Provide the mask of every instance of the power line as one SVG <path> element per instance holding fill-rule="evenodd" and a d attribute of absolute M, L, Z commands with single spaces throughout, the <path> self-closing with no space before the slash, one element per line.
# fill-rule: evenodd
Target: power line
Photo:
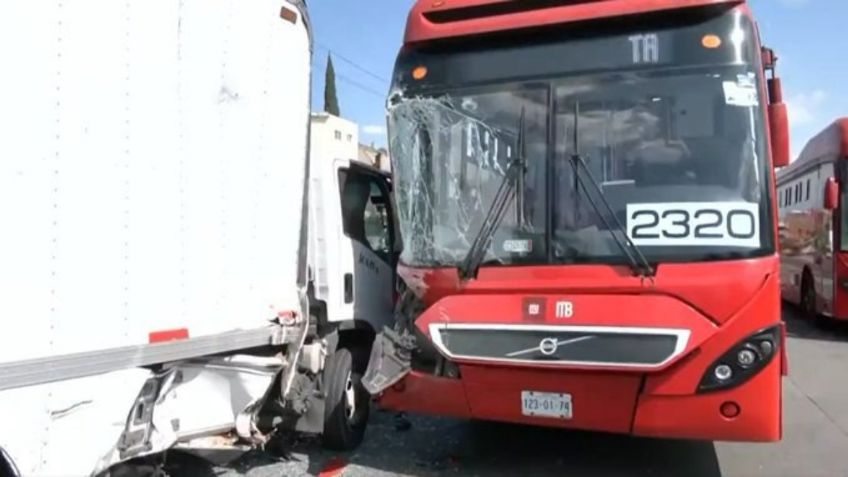
<path fill-rule="evenodd" d="M 386 93 L 381 93 L 346 76 L 336 73 L 336 77 L 345 83 L 358 88 L 363 91 L 384 99 L 386 97 Z"/>
<path fill-rule="evenodd" d="M 387 85 L 391 82 L 387 80 L 387 79 L 372 71 L 359 65 L 358 63 L 340 54 L 336 51 L 320 43 L 316 42 L 316 46 L 324 50 L 363 73 Z"/>
<path fill-rule="evenodd" d="M 344 83 L 357 88 L 365 92 L 381 98 L 381 99 L 385 99 L 387 93 L 378 91 L 351 78 L 343 74 L 336 72 L 335 75 L 337 80 L 339 80 Z M 320 67 L 326 65 L 320 65 L 313 61 L 312 66 L 313 70 L 316 70 Z"/>

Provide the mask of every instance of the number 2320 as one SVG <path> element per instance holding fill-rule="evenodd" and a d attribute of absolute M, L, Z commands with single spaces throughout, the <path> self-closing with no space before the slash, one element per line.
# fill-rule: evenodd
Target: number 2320
<path fill-rule="evenodd" d="M 652 209 L 640 207 L 628 210 L 628 234 L 635 243 L 679 245 L 751 245 L 758 240 L 757 215 L 747 206 L 743 208 L 721 207 L 705 207 L 701 208 L 685 207 L 659 207 Z"/>

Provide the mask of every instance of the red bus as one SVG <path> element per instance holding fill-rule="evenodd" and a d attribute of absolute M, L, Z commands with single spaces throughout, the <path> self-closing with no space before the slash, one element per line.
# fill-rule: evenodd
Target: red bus
<path fill-rule="evenodd" d="M 836 121 L 808 143 L 797 160 L 787 167 L 780 170 L 777 177 L 778 197 L 780 213 L 781 277 L 783 299 L 799 306 L 806 317 L 813 318 L 824 316 L 842 320 L 848 319 L 848 236 L 848 222 L 845 214 L 848 203 L 845 188 L 840 187 L 848 178 L 848 117 Z"/>
<path fill-rule="evenodd" d="M 772 51 L 762 48 L 751 12 L 743 0 L 633 0 L 571 1 L 421 0 L 412 8 L 387 103 L 395 200 L 403 244 L 398 272 L 404 284 L 396 312 L 396 327 L 378 335 L 363 383 L 385 408 L 409 412 L 660 437 L 773 442 L 781 438 L 781 376 L 786 364 L 781 320 L 774 168 L 788 163 L 787 117 Z"/>

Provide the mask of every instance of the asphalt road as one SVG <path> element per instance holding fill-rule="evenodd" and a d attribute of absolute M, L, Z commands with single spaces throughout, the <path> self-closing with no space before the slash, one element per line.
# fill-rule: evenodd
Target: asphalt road
<path fill-rule="evenodd" d="M 316 475 L 371 476 L 430 476 L 441 475 L 474 476 L 550 475 L 567 476 L 834 476 L 848 476 L 848 326 L 819 327 L 803 321 L 791 309 L 784 312 L 789 331 L 790 377 L 784 380 L 784 440 L 777 444 L 737 444 L 646 439 L 610 435 L 420 417 L 411 417 L 412 427 L 406 431 L 396 430 L 394 416 L 388 413 L 374 412 L 363 446 L 354 453 L 340 454 L 323 451 L 316 440 L 304 437 L 290 444 L 287 460 L 280 461 L 259 453 L 245 456 L 229 467 L 213 469 L 211 475 L 256 477 Z"/>

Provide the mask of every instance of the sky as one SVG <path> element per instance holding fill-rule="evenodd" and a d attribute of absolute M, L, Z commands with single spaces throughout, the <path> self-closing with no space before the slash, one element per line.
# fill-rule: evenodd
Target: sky
<path fill-rule="evenodd" d="M 778 72 L 783 79 L 784 93 L 789 106 L 793 156 L 796 157 L 808 139 L 839 117 L 848 116 L 848 61 L 844 60 L 848 51 L 848 26 L 844 23 L 848 16 L 848 0 L 749 0 L 760 28 L 764 43 L 776 50 L 779 57 Z M 313 64 L 313 110 L 323 110 L 324 74 L 328 52 L 332 50 L 337 79 L 337 90 L 342 116 L 360 124 L 360 142 L 381 146 L 386 144 L 384 104 L 395 56 L 400 48 L 407 15 L 414 0 L 310 0 L 309 5 L 316 43 Z"/>

